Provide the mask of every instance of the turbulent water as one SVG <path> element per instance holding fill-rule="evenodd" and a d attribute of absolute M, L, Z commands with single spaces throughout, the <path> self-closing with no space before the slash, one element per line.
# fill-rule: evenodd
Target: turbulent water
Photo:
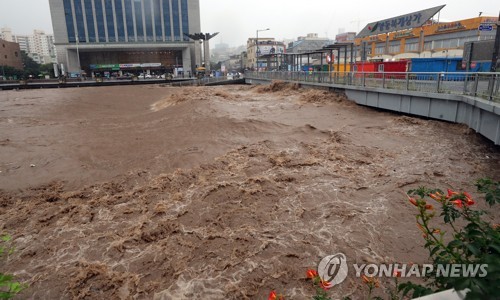
<path fill-rule="evenodd" d="M 0 92 L 0 224 L 2 232 L 11 234 L 16 251 L 7 259 L 4 271 L 16 274 L 17 278 L 29 284 L 22 296 L 37 299 L 265 299 L 271 290 L 277 290 L 289 299 L 311 298 L 316 291 L 305 278 L 306 269 L 316 267 L 323 256 L 343 252 L 350 262 L 428 262 L 422 239 L 415 225 L 414 208 L 409 205 L 405 193 L 408 189 L 420 186 L 473 190 L 473 180 L 486 176 L 500 178 L 500 152 L 486 140 L 460 125 L 408 117 L 357 106 L 343 95 L 276 83 L 266 87 L 241 86 L 176 88 L 165 86 L 137 86 Z M 362 282 L 351 273 L 346 281 L 331 291 L 333 298 L 349 295 L 355 299 L 362 297 Z M 383 288 L 391 287 L 392 281 L 382 281 Z"/>

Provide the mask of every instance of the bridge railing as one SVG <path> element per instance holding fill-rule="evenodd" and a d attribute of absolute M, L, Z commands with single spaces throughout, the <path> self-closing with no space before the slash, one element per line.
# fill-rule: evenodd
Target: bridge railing
<path fill-rule="evenodd" d="M 482 98 L 491 101 L 500 102 L 500 73 L 477 73 L 455 72 L 443 72 L 439 73 L 431 72 L 310 72 L 306 72 L 268 71 L 270 72 L 246 72 L 245 77 L 250 79 L 277 80 L 327 84 L 347 85 L 365 87 L 382 88 L 389 89 L 435 93 L 458 94 Z"/>

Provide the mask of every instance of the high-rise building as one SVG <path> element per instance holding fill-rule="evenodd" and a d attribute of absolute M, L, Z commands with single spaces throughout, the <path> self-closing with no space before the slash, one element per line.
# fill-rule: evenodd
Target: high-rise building
<path fill-rule="evenodd" d="M 39 64 L 56 63 L 56 49 L 54 45 L 54 36 L 50 34 L 45 34 L 45 32 L 41 30 L 34 30 L 32 35 L 24 35 L 14 34 L 10 28 L 6 27 L 0 29 L 0 38 L 6 41 L 13 42 L 19 44 L 20 51 L 24 52 Z"/>
<path fill-rule="evenodd" d="M 34 59 L 38 64 L 56 63 L 56 52 L 54 44 L 54 39 L 53 35 L 47 35 L 44 31 L 40 30 L 34 30 L 32 35 L 27 36 L 28 42 L 28 50 L 27 52 L 30 57 Z"/>
<path fill-rule="evenodd" d="M 64 64 L 67 72 L 79 72 L 83 69 L 86 73 L 107 72 L 172 72 L 176 69 L 185 73 L 192 72 L 201 61 L 201 55 L 200 44 L 189 39 L 186 34 L 200 32 L 200 13 L 199 0 L 49 0 L 57 52 L 58 62 Z"/>

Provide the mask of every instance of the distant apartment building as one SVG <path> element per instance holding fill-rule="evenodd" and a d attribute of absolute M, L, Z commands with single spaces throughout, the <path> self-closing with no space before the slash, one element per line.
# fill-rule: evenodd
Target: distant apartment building
<path fill-rule="evenodd" d="M 350 42 L 354 42 L 356 34 L 356 32 L 342 32 L 344 33 L 337 34 L 335 40 L 335 42 L 340 43 Z"/>
<path fill-rule="evenodd" d="M 34 30 L 33 34 L 28 36 L 28 55 L 36 61 L 41 64 L 54 63 L 56 62 L 56 52 L 54 44 L 54 36 L 45 34 L 45 32 L 41 30 Z"/>
<path fill-rule="evenodd" d="M 1 39 L 0 40 L 0 66 L 7 66 L 15 68 L 19 70 L 23 70 L 23 66 L 21 56 L 21 52 L 19 46 L 19 44 Z M 0 77 L 4 75 L 0 73 Z"/>
<path fill-rule="evenodd" d="M 14 34 L 10 28 L 0 28 L 0 37 L 7 41 L 18 43 L 21 51 L 23 51 L 29 55 L 33 60 L 40 64 L 54 63 L 57 62 L 56 53 L 54 43 L 54 39 L 53 35 L 49 34 L 45 34 L 45 32 L 41 30 L 34 30 L 32 35 L 24 35 Z"/>

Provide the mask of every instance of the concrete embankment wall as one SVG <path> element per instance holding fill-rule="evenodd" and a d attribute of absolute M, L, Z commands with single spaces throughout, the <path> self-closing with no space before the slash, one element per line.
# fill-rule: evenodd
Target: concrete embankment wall
<path fill-rule="evenodd" d="M 333 90 L 344 91 L 349 98 L 358 104 L 403 113 L 435 119 L 464 124 L 487 138 L 497 145 L 500 145 L 500 103 L 493 102 L 462 95 L 429 93 L 365 87 L 300 82 L 302 86 Z M 252 84 L 267 84 L 271 81 L 264 80 L 246 79 L 246 82 Z"/>

